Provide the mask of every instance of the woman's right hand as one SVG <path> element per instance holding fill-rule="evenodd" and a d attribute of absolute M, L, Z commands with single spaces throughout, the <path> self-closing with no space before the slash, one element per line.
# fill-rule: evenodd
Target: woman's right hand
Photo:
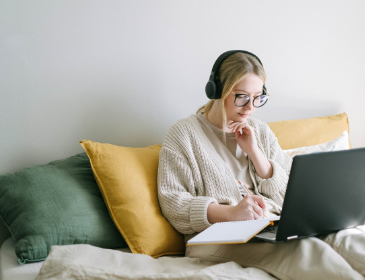
<path fill-rule="evenodd" d="M 234 221 L 255 220 L 260 218 L 264 213 L 266 207 L 264 199 L 262 196 L 254 195 L 246 195 L 236 206 L 232 206 L 230 209 L 230 221 Z M 258 204 L 255 203 L 256 200 Z"/>

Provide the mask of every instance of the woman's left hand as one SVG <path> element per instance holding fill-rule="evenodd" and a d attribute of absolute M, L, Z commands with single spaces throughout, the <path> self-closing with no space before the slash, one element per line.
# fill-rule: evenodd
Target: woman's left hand
<path fill-rule="evenodd" d="M 249 155 L 257 151 L 258 146 L 253 127 L 251 126 L 246 122 L 236 122 L 230 121 L 228 125 L 228 128 L 233 132 L 235 132 L 236 140 L 238 144 L 245 153 Z"/>
<path fill-rule="evenodd" d="M 241 148 L 248 156 L 251 160 L 255 168 L 257 173 L 261 178 L 266 179 L 271 178 L 273 174 L 273 169 L 271 164 L 258 147 L 257 142 L 255 135 L 254 129 L 246 122 L 235 122 L 231 121 L 228 125 L 228 128 L 233 132 L 235 132 L 236 140 L 238 144 Z"/>

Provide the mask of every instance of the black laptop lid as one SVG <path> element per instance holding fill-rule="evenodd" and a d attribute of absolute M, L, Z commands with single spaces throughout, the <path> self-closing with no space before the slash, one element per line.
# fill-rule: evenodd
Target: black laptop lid
<path fill-rule="evenodd" d="M 282 211 L 280 223 L 278 228 L 276 241 L 284 241 L 290 236 L 306 237 L 331 232 L 354 226 L 360 225 L 365 223 L 365 148 L 341 151 L 317 153 L 305 155 L 301 155 L 294 157 Z"/>

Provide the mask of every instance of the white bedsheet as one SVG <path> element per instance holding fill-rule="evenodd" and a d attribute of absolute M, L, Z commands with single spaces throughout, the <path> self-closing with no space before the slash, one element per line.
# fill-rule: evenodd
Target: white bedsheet
<path fill-rule="evenodd" d="M 155 259 L 147 255 L 135 254 L 128 254 L 115 250 L 103 249 L 89 245 L 65 245 L 63 246 L 52 246 L 51 250 L 41 269 L 40 273 L 36 279 L 39 280 L 50 280 L 59 279 L 78 280 L 82 279 L 95 280 L 156 280 L 189 280 L 202 279 L 249 280 L 253 279 L 258 280 L 269 280 L 276 279 L 260 269 L 252 268 L 244 268 L 233 262 L 217 264 L 196 258 L 182 257 L 177 258 L 169 257 L 162 257 Z"/>
<path fill-rule="evenodd" d="M 24 264 L 25 265 L 19 265 L 15 252 L 15 244 L 12 238 L 8 238 L 2 245 L 0 251 L 0 280 L 34 280 L 39 273 L 44 261 L 40 262 Z M 131 250 L 128 248 L 123 248 L 118 250 L 127 253 L 131 253 Z"/>
<path fill-rule="evenodd" d="M 32 263 L 21 265 L 17 262 L 17 258 L 15 254 L 15 246 L 14 242 L 12 238 L 8 238 L 1 247 L 0 252 L 0 280 L 34 280 L 38 274 L 43 264 L 43 262 Z"/>
<path fill-rule="evenodd" d="M 52 246 L 50 254 L 44 262 L 31 263 L 23 265 L 19 265 L 15 254 L 15 248 L 13 239 L 9 237 L 3 244 L 0 250 L 0 280 L 7 280 L 64 279 L 114 280 L 127 279 L 133 280 L 138 279 L 165 280 L 169 279 L 180 280 L 207 279 L 245 280 L 254 279 L 270 280 L 275 279 L 265 272 L 261 270 L 253 268 L 243 268 L 234 262 L 230 262 L 222 264 L 216 264 L 197 259 L 185 257 L 162 257 L 155 259 L 146 255 L 132 254 L 128 247 L 118 250 L 113 250 L 103 249 L 88 245 L 76 245 Z"/>

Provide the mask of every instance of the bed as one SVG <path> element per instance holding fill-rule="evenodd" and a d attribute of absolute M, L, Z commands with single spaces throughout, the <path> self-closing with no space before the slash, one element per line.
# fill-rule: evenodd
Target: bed
<path fill-rule="evenodd" d="M 33 167 L 11 174 L 0 175 L 0 280 L 35 279 L 213 279 L 223 276 L 227 279 L 276 279 L 264 271 L 253 268 L 243 268 L 233 262 L 217 264 L 191 258 L 184 257 L 185 238 L 173 228 L 162 215 L 159 207 L 156 190 L 156 177 L 160 145 L 142 148 L 119 147 L 114 145 L 85 140 L 80 142 L 86 152 L 63 160 L 58 160 L 45 165 Z M 348 135 L 349 128 L 347 115 L 343 113 L 337 115 L 301 120 L 280 121 L 268 124 L 278 138 L 280 146 L 291 156 L 306 153 L 346 149 L 351 148 Z"/>

